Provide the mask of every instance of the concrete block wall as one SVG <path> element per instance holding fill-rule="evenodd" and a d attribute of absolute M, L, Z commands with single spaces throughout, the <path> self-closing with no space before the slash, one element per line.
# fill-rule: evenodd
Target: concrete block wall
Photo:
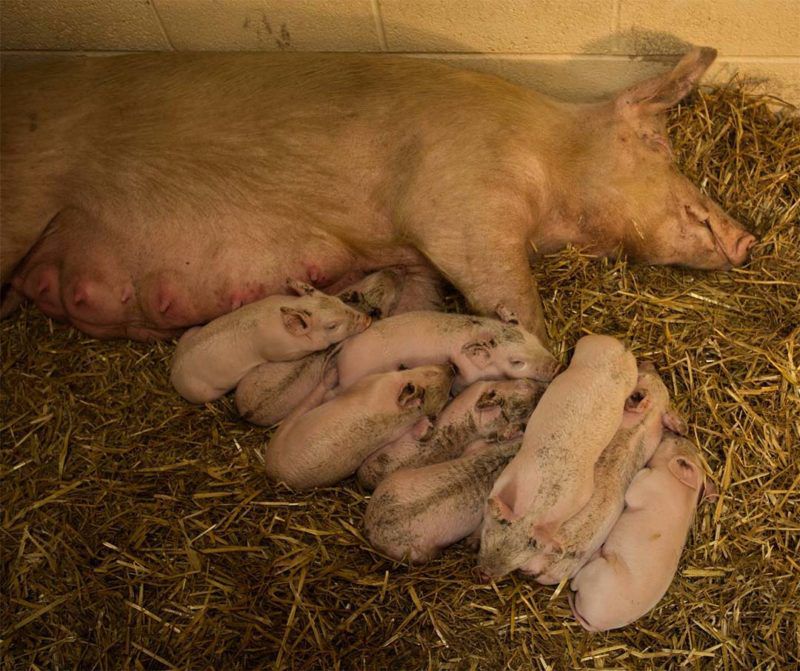
<path fill-rule="evenodd" d="M 0 46 L 4 52 L 107 52 L 153 50 L 277 50 L 391 52 L 446 60 L 455 65 L 492 72 L 569 100 L 593 100 L 641 78 L 662 71 L 691 43 L 715 46 L 721 54 L 707 80 L 724 82 L 736 74 L 762 82 L 763 89 L 800 106 L 800 0 L 0 0 Z"/>

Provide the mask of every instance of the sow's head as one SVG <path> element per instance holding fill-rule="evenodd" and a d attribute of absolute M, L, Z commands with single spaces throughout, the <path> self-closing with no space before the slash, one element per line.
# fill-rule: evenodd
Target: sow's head
<path fill-rule="evenodd" d="M 600 113 L 590 122 L 593 165 L 590 187 L 588 219 L 599 223 L 607 241 L 618 243 L 632 260 L 652 264 L 672 264 L 703 269 L 723 269 L 744 264 L 755 238 L 676 169 L 667 132 L 666 111 L 689 93 L 717 56 L 715 49 L 693 47 L 670 72 L 634 85 L 600 107 Z"/>

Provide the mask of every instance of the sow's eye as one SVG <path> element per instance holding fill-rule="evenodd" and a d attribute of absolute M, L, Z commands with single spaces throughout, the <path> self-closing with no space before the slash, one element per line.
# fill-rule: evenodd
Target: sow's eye
<path fill-rule="evenodd" d="M 513 369 L 520 369 L 524 367 L 525 365 L 525 361 L 521 360 L 512 359 L 509 363 Z"/>

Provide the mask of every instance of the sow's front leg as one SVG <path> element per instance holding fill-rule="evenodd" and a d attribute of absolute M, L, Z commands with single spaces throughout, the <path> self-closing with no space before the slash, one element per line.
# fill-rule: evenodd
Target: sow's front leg
<path fill-rule="evenodd" d="M 438 221 L 416 235 L 418 247 L 439 270 L 465 297 L 471 309 L 480 314 L 494 317 L 500 305 L 515 313 L 522 326 L 532 332 L 546 345 L 548 339 L 541 302 L 536 282 L 529 267 L 526 233 L 530 214 L 524 201 L 516 209 L 506 201 L 499 203 L 497 207 L 465 199 L 460 203 L 465 209 L 458 208 L 446 219 L 442 218 L 449 211 L 446 207 L 435 217 Z M 475 197 L 480 201 L 480 193 Z"/>

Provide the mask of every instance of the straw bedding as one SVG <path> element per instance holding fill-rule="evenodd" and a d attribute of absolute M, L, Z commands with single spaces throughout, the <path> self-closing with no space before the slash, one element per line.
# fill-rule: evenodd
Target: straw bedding
<path fill-rule="evenodd" d="M 475 555 L 458 545 L 427 566 L 409 569 L 371 552 L 360 531 L 366 500 L 353 481 L 302 496 L 270 485 L 260 472 L 260 452 L 269 433 L 239 420 L 229 398 L 197 409 L 183 402 L 169 387 L 167 374 L 172 345 L 94 341 L 26 309 L 2 324 L 1 468 L 2 546 L 2 668 L 63 669 L 429 669 L 788 669 L 800 666 L 800 520 L 800 395 L 797 388 L 800 352 L 800 120 L 734 87 L 701 92 L 671 114 L 672 137 L 684 172 L 761 237 L 746 268 L 719 273 L 628 266 L 625 261 L 594 261 L 571 249 L 549 257 L 536 270 L 558 354 L 566 359 L 577 338 L 591 330 L 626 338 L 637 357 L 653 359 L 665 378 L 722 493 L 718 501 L 701 507 L 673 586 L 658 608 L 629 628 L 606 634 L 586 635 L 571 617 L 564 592 L 514 576 L 494 585 L 477 585 L 470 574 Z"/>

